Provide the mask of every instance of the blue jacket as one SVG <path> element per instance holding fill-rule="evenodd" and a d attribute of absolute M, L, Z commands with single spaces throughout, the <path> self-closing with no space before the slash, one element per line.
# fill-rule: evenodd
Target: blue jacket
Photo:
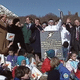
<path fill-rule="evenodd" d="M 65 68 L 61 62 L 57 68 L 59 70 L 60 74 L 60 80 L 69 80 L 70 76 L 70 71 L 68 71 L 66 67 Z"/>
<path fill-rule="evenodd" d="M 20 79 L 15 77 L 14 80 L 22 80 Z"/>

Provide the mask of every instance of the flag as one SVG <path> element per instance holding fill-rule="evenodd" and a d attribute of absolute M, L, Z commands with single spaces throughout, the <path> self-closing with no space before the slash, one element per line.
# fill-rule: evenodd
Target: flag
<path fill-rule="evenodd" d="M 32 74 L 31 75 L 33 79 L 35 79 L 39 80 L 42 75 L 42 73 L 35 67 L 33 67 L 32 70 Z"/>
<path fill-rule="evenodd" d="M 15 36 L 15 34 L 11 33 L 7 33 L 6 39 L 10 41 L 13 41 Z"/>

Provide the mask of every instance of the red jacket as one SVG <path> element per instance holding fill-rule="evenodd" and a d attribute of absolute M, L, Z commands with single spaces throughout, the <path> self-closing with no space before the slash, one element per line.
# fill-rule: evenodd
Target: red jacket
<path fill-rule="evenodd" d="M 12 73 L 12 77 L 15 78 L 15 70 L 16 70 L 18 66 L 15 66 L 13 69 Z"/>
<path fill-rule="evenodd" d="M 43 61 L 43 63 L 41 67 L 41 71 L 44 73 L 48 71 L 50 71 L 51 67 L 50 64 L 50 60 L 51 59 L 47 58 Z"/>
<path fill-rule="evenodd" d="M 75 74 L 77 78 L 80 78 L 80 71 L 79 68 Z"/>

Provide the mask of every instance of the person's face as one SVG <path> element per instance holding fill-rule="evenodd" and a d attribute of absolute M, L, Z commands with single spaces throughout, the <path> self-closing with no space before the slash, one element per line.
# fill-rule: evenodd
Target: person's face
<path fill-rule="evenodd" d="M 13 51 L 9 51 L 9 55 L 13 55 Z"/>
<path fill-rule="evenodd" d="M 29 18 L 26 18 L 26 23 L 28 23 L 29 25 L 30 21 Z"/>
<path fill-rule="evenodd" d="M 35 24 L 37 25 L 41 24 L 38 22 L 40 21 L 35 19 Z"/>
<path fill-rule="evenodd" d="M 75 61 L 77 57 L 77 55 L 76 54 L 72 54 L 71 59 Z"/>
<path fill-rule="evenodd" d="M 53 26 L 51 25 L 55 24 L 53 22 L 49 22 L 49 25 Z"/>
<path fill-rule="evenodd" d="M 66 21 L 66 23 L 71 23 L 71 20 L 68 18 Z"/>
<path fill-rule="evenodd" d="M 8 23 L 10 25 L 14 24 L 13 23 L 13 20 L 9 20 Z"/>
<path fill-rule="evenodd" d="M 61 26 L 66 27 L 66 25 L 64 24 Z"/>
<path fill-rule="evenodd" d="M 42 27 L 45 28 L 46 27 L 46 23 L 45 26 L 43 23 Z"/>
<path fill-rule="evenodd" d="M 79 20 L 75 20 L 75 22 L 74 22 L 76 26 L 79 26 L 80 24 Z"/>
<path fill-rule="evenodd" d="M 55 22 L 55 25 L 59 24 L 57 23 L 59 22 Z"/>
<path fill-rule="evenodd" d="M 26 66 L 26 62 L 27 61 L 23 60 L 22 59 L 21 66 Z"/>

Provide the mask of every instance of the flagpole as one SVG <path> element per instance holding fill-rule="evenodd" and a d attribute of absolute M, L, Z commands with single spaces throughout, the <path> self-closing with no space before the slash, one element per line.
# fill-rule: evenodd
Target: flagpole
<path fill-rule="evenodd" d="M 60 13 L 60 18 L 62 21 L 63 23 L 63 10 L 62 12 L 59 8 L 58 10 Z"/>

